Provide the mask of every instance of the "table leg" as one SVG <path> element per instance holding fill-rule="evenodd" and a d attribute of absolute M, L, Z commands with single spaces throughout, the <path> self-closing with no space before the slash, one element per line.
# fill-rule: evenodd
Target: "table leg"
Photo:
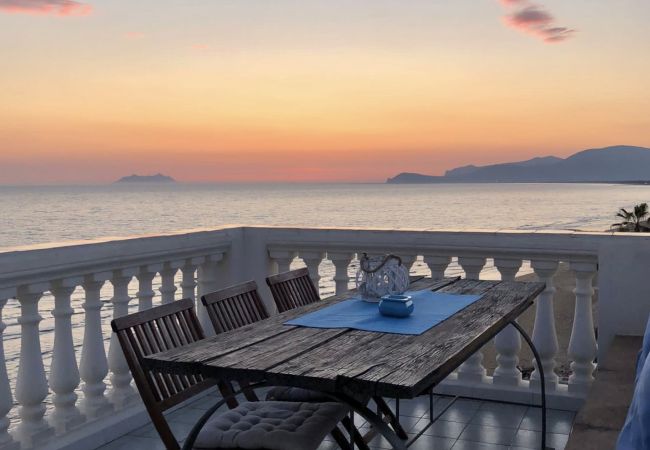
<path fill-rule="evenodd" d="M 526 332 L 517 321 L 514 320 L 509 323 L 514 326 L 522 336 L 529 346 L 536 360 L 540 376 L 541 396 L 542 424 L 541 449 L 546 450 L 546 427 L 547 429 L 546 420 L 546 392 L 545 379 L 541 357 L 538 352 L 532 340 Z"/>
<path fill-rule="evenodd" d="M 395 415 L 390 407 L 383 398 L 374 395 L 373 399 L 377 406 L 378 411 L 381 415 L 385 415 L 389 420 L 390 425 L 394 430 L 397 435 L 402 439 L 407 439 L 408 435 L 407 434 L 401 425 L 399 421 L 399 411 Z M 399 399 L 396 400 L 399 402 Z"/>

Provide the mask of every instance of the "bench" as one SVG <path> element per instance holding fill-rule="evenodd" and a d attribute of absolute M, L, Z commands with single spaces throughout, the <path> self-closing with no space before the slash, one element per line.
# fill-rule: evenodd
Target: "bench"
<path fill-rule="evenodd" d="M 599 363 L 595 379 L 590 389 L 585 403 L 577 415 L 565 450 L 611 450 L 615 449 L 618 436 L 625 422 L 628 409 L 633 397 L 637 358 L 637 354 L 643 343 L 643 337 L 629 336 L 616 336 L 603 361 Z"/>

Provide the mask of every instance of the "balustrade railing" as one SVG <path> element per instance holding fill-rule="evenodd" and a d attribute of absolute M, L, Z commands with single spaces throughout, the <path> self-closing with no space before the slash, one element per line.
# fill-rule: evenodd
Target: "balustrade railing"
<path fill-rule="evenodd" d="M 642 298 L 647 273 L 619 270 L 621 263 L 646 263 L 642 254 L 617 257 L 613 249 L 621 242 L 650 250 L 650 236 L 615 236 L 610 233 L 444 232 L 408 230 L 385 230 L 233 227 L 159 236 L 3 251 L 0 256 L 0 449 L 37 448 L 47 442 L 52 449 L 60 442 L 82 441 L 100 428 L 136 426 L 131 418 L 143 412 L 123 356 L 108 327 L 109 319 L 181 298 L 197 299 L 201 295 L 240 281 L 256 279 L 267 308 L 274 309 L 263 277 L 305 264 L 324 297 L 354 286 L 358 252 L 398 254 L 413 273 L 436 277 L 449 276 L 511 280 L 524 273 L 533 274 L 547 286 L 536 302 L 532 337 L 541 356 L 551 400 L 556 407 L 577 409 L 594 375 L 597 353 L 616 332 L 640 333 L 649 308 Z M 495 337 L 496 367 L 490 374 L 484 366 L 482 352 L 477 352 L 439 387 L 440 391 L 527 402 L 538 390 L 540 380 L 535 366 L 529 379 L 520 370 L 522 342 L 514 327 L 507 327 Z M 561 264 L 568 266 L 575 279 L 575 308 L 570 339 L 566 348 L 571 370 L 570 377 L 558 377 L 554 370 L 560 349 L 554 312 L 555 293 L 554 278 Z M 608 308 L 618 301 L 620 314 L 615 320 L 601 315 L 596 325 L 593 317 L 594 280 L 598 274 L 599 289 L 609 293 L 598 300 Z M 212 330 L 203 306 L 197 304 L 199 318 L 207 333 Z"/>

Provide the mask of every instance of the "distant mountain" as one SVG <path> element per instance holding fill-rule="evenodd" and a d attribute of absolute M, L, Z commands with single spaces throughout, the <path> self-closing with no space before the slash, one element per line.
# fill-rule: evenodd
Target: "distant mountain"
<path fill-rule="evenodd" d="M 403 173 L 388 179 L 386 183 L 433 183 L 478 182 L 490 183 L 503 182 L 626 182 L 650 180 L 650 148 L 629 146 L 613 146 L 604 148 L 584 150 L 564 159 L 551 156 L 534 158 L 524 161 L 484 166 L 466 166 L 446 171 L 445 176 L 431 176 L 414 173 Z"/>
<path fill-rule="evenodd" d="M 147 176 L 135 175 L 127 176 L 123 177 L 116 181 L 116 183 L 140 183 L 144 182 L 153 183 L 172 183 L 176 181 L 170 176 L 163 175 L 159 173 L 159 174 Z"/>

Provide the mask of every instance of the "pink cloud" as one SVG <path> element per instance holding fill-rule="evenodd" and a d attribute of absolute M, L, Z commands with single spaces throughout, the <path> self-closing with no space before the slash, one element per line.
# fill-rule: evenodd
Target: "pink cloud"
<path fill-rule="evenodd" d="M 504 17 L 504 22 L 509 26 L 520 31 L 541 39 L 547 43 L 556 43 L 564 41 L 572 37 L 576 31 L 570 28 L 555 25 L 555 17 L 546 10 L 540 6 L 528 3 L 526 0 L 500 0 L 501 3 L 508 6 L 519 5 L 527 5 Z"/>
<path fill-rule="evenodd" d="M 124 36 L 128 39 L 140 39 L 144 37 L 145 35 L 144 33 L 140 32 L 130 31 L 132 32 L 126 32 Z"/>
<path fill-rule="evenodd" d="M 46 15 L 59 16 L 82 16 L 89 15 L 92 11 L 92 6 L 73 0 L 0 0 L 0 12 L 11 14 Z"/>

